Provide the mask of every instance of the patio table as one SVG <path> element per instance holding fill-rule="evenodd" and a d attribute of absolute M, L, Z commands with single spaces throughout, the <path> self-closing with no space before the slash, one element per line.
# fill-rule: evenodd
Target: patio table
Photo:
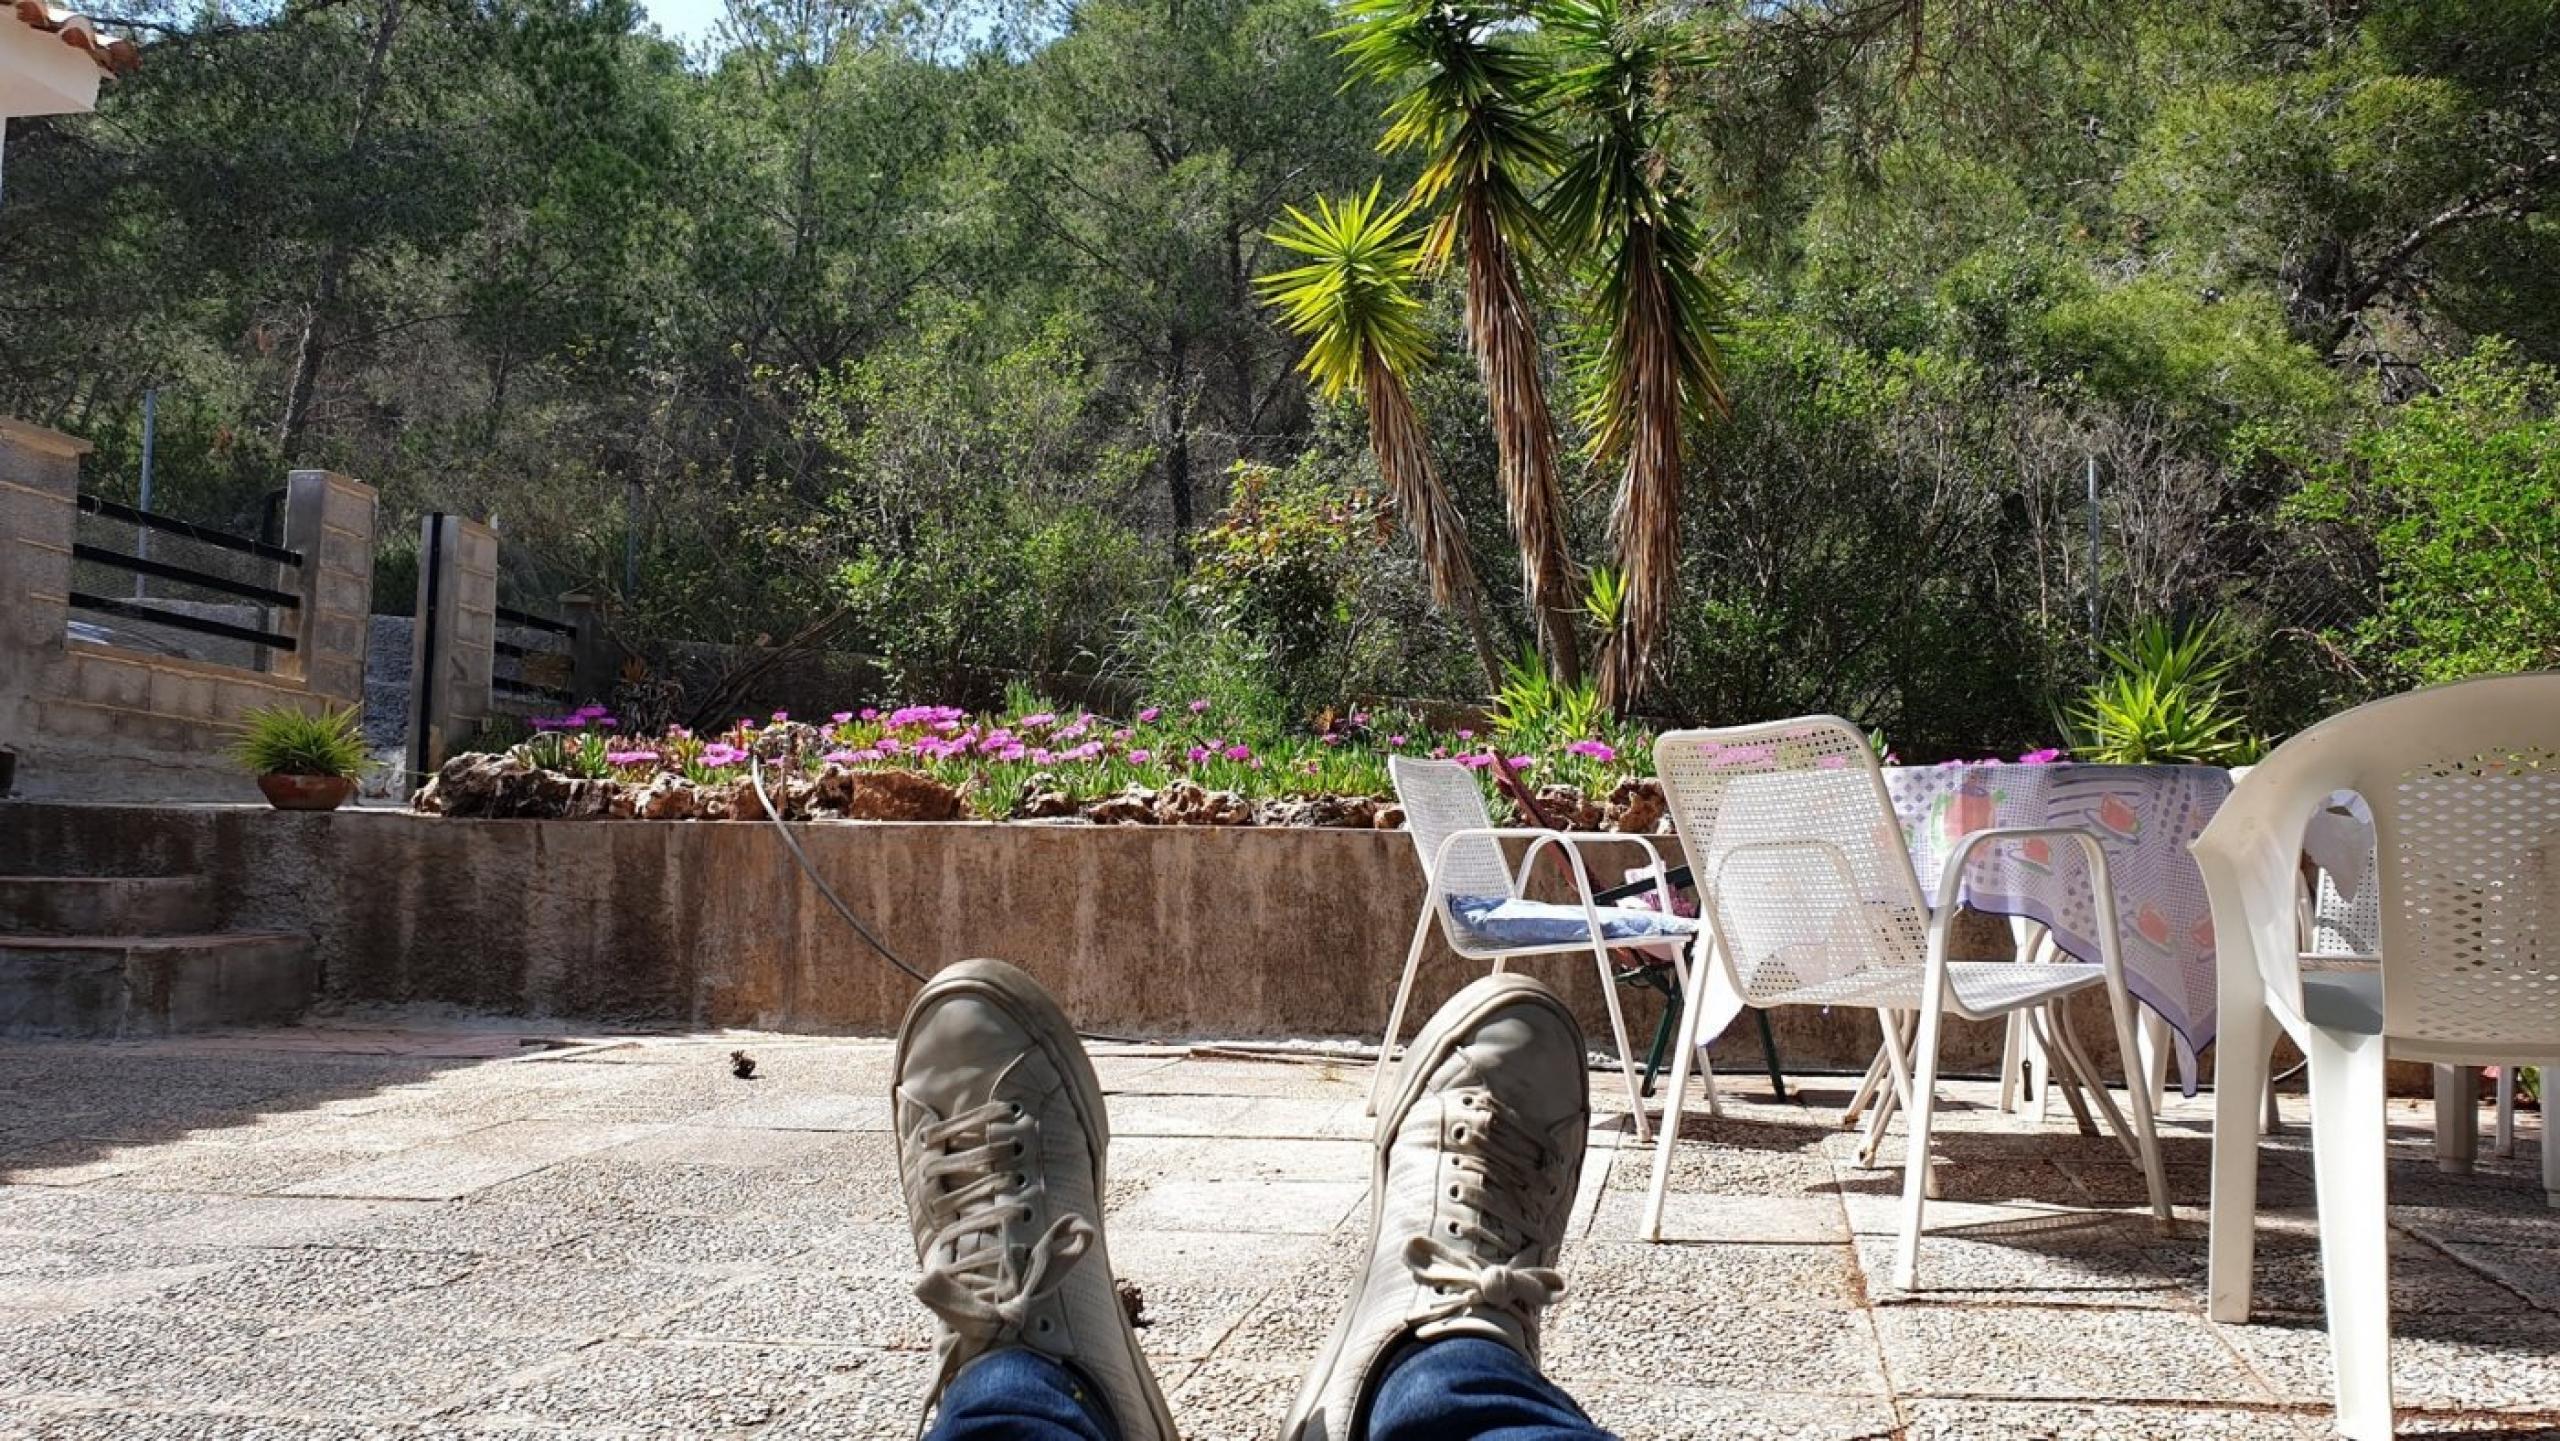
<path fill-rule="evenodd" d="M 2106 856 L 2116 906 L 2128 991 L 2164 1021 L 2173 1038 L 2184 1091 L 2196 1092 L 2196 1056 L 2213 1040 L 2217 996 L 2214 935 L 2205 886 L 2188 848 L 2232 790 L 2232 776 L 2221 768 L 2198 766 L 1958 764 L 1885 768 L 1884 779 L 1924 892 L 1934 893 L 1949 850 L 1967 833 L 1994 827 L 2071 827 L 2096 835 Z M 2090 879 L 2077 849 L 2032 840 L 1984 848 L 1968 866 L 1960 898 L 1974 910 L 2033 921 L 2047 928 L 2058 948 L 2084 963 L 2100 962 Z"/>

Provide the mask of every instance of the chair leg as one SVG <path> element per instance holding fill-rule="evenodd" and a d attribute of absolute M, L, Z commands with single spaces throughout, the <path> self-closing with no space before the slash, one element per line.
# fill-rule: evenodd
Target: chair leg
<path fill-rule="evenodd" d="M 1639 1144 L 1648 1139 L 1650 1132 L 1645 1104 L 1614 975 L 1605 947 L 1595 947 L 1594 953 L 1602 989 L 1610 1019 L 1619 1065 L 1625 1084 L 1635 1136 Z"/>
<path fill-rule="evenodd" d="M 1680 1000 L 1687 995 L 1695 978 L 1703 987 L 1706 973 L 1702 971 L 1694 976 L 1680 949 L 1675 948 L 1671 954 L 1677 994 L 1666 1000 L 1666 1012 L 1656 1038 L 1656 1051 L 1660 1051 L 1665 1038 L 1676 1034 L 1678 1016 L 1686 1011 Z M 1706 1045 L 1700 1044 L 1691 1060 L 1702 1078 L 1708 1115 L 1721 1120 L 1723 1114 L 1717 1090 L 1711 1056 Z M 1766 1011 L 1760 1013 L 1764 1027 Z"/>
<path fill-rule="evenodd" d="M 2156 1222 L 2165 1230 L 2173 1219 L 2156 1130 L 2155 1100 L 2163 1093 L 2168 1048 L 2168 1026 L 2158 1014 L 2143 1007 L 2145 1022 L 2159 1021 L 2159 1034 L 2154 1045 L 2159 1067 L 2140 1082 L 2129 1068 L 2132 1054 L 2134 1001 L 2119 988 L 2109 994 L 2120 1055 L 2128 1059 L 2127 1081 L 2138 1164 L 2143 1174 Z"/>
<path fill-rule="evenodd" d="M 1757 1008 L 1754 1013 L 1764 1055 L 1764 1061 L 1775 1099 L 1782 1102 L 1789 1099 L 1779 1051 L 1769 1010 L 1765 1008 Z"/>
<path fill-rule="evenodd" d="M 2555 1114 L 2560 1112 L 2560 1098 L 2555 1098 L 2553 1090 L 2555 1067 L 2547 1065 L 2537 1068 L 2537 1079 L 2540 1087 L 2541 1153 L 2542 1176 L 2548 1205 L 2560 1210 L 2560 1126 L 2555 1126 Z"/>
<path fill-rule="evenodd" d="M 2511 1063 L 2498 1066 L 2496 1089 L 2496 1124 L 2493 1147 L 2494 1154 L 2502 1158 L 2512 1158 L 2515 1153 L 2516 1068 Z"/>
<path fill-rule="evenodd" d="M 2083 1082 L 2077 1077 L 2070 1051 L 2062 1044 L 2061 1025 L 2054 1006 L 2050 1004 L 2035 1010 L 2030 1035 L 2049 1067 L 2043 1090 L 2047 1102 L 2057 1092 L 2064 1100 L 2079 1132 L 2084 1135 L 2098 1135 L 2100 1129 L 2085 1100 Z M 2040 1125 L 2049 1113 L 2049 1103 L 2039 1117 Z M 2050 1064 L 2057 1059 L 2063 1062 L 2058 1068 Z"/>
<path fill-rule="evenodd" d="M 1679 1031 L 1673 1055 L 1669 1095 L 1655 1141 L 1656 1151 L 1639 1233 L 1644 1240 L 1658 1242 L 1662 1232 L 1662 1213 L 1667 1192 L 1669 1164 L 1680 1133 L 1681 1106 L 1691 1060 L 1698 1048 L 1699 1032 L 1709 990 L 1703 973 L 1705 962 L 1692 974 L 1691 983 L 1685 986 Z"/>
<path fill-rule="evenodd" d="M 2261 1131 L 2262 1137 L 2282 1134 L 2283 1122 L 2271 1062 L 2265 1068 L 2267 1080 Z"/>
<path fill-rule="evenodd" d="M 2478 1072 L 2476 1067 L 2438 1064 L 2433 1068 L 2435 1101 L 2435 1153 L 2437 1170 L 2450 1174 L 2467 1175 L 2473 1171 L 2478 1147 Z"/>
<path fill-rule="evenodd" d="M 2221 1011 L 2216 1045 L 2215 1110 L 2209 1224 L 2208 1309 L 2213 1320 L 2234 1323 L 2248 1320 L 2252 1294 L 2259 1155 L 2258 1116 L 2260 1097 L 2267 1091 L 2272 1018 L 2254 991 L 2256 981 L 2251 977 L 2252 996 L 2247 1004 L 2226 1003 Z"/>
<path fill-rule="evenodd" d="M 1670 1040 L 1676 1031 L 1681 1004 L 1677 989 L 1665 993 L 1664 1008 L 1648 1051 L 1643 1073 L 1641 1091 L 1646 1098 L 1651 1098 Z"/>
<path fill-rule="evenodd" d="M 2172 1053 L 2171 1032 L 2165 1017 L 2145 1006 L 2136 1006 L 2139 1013 L 2139 1030 L 2136 1039 L 2142 1063 L 2142 1074 L 2154 1098 L 2166 1095 Z M 2127 1083 L 2130 1087 L 2136 1078 L 2128 1066 Z"/>
<path fill-rule="evenodd" d="M 1426 905 L 1417 923 L 1405 966 L 1394 999 L 1366 1103 L 1366 1114 L 1374 1116 L 1377 1112 L 1381 1093 L 1428 938 L 1432 921 L 1432 908 Z"/>
<path fill-rule="evenodd" d="M 2380 1036 L 2348 1036 L 2312 1027 L 2307 1042 L 2313 1121 L 2314 1164 L 2326 1309 L 2333 1359 L 2338 1431 L 2352 1441 L 2389 1441 L 2393 1424 L 2389 1347 L 2390 1332 L 2384 1079 L 2385 1044 Z"/>
<path fill-rule="evenodd" d="M 1853 1096 L 1838 1118 L 1837 1123 L 1842 1130 L 1855 1127 L 1866 1108 L 1876 1097 L 1884 1082 L 1887 1063 L 1884 1048 L 1880 1044 Z"/>
<path fill-rule="evenodd" d="M 2003 1114 L 2013 1114 L 2018 1110 L 2020 1082 L 2019 1072 L 2023 1061 L 2023 1032 L 2025 1023 L 2020 1013 L 2012 1011 L 2005 1019 L 2002 1057 L 2000 1063 L 2001 1084 L 1999 1108 Z"/>
<path fill-rule="evenodd" d="M 2100 1069 L 2078 1036 L 2064 1004 L 2058 1002 L 2053 1008 L 2056 1013 L 2055 1037 L 2071 1069 L 2088 1092 L 2098 1115 L 2130 1161 L 2138 1167 L 2142 1165 L 2142 1154 L 2132 1126 L 2113 1100 Z M 2139 1083 L 2129 1066 L 2126 1078 L 2129 1091 Z M 2124 1045 L 2119 1032 L 2119 1046 Z"/>
<path fill-rule="evenodd" d="M 1905 1292 L 1918 1290 L 1918 1246 L 1923 1226 L 1925 1199 L 1929 1186 L 1931 1125 L 1944 999 L 1941 987 L 1924 987 L 1909 1085 L 1907 1139 L 1899 1250 L 1894 1272 L 1894 1284 Z M 1932 979 L 1943 979 L 1943 969 L 1933 965 Z M 1943 938 L 1934 943 L 1943 948 Z"/>

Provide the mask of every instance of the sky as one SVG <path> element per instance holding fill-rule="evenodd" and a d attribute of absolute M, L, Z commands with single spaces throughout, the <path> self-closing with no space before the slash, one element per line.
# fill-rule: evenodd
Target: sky
<path fill-rule="evenodd" d="M 725 0 L 641 0 L 646 12 L 662 31 L 692 47 L 708 41 L 725 12 Z"/>

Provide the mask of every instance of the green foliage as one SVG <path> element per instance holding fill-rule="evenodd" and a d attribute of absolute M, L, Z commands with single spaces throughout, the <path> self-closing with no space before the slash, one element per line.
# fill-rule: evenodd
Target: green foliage
<path fill-rule="evenodd" d="M 1401 375 L 1419 364 L 1431 348 L 1412 286 L 1421 259 L 1420 236 L 1407 228 L 1416 203 L 1385 204 L 1379 184 L 1364 194 L 1335 203 L 1319 196 L 1314 215 L 1289 206 L 1285 224 L 1271 233 L 1273 244 L 1310 258 L 1309 263 L 1257 278 L 1256 283 L 1280 312 L 1288 329 L 1310 341 L 1299 365 L 1331 400 L 1357 388 L 1373 365 Z"/>
<path fill-rule="evenodd" d="M 309 712 L 285 703 L 252 709 L 244 716 L 231 747 L 232 759 L 251 775 L 289 775 L 358 778 L 371 768 L 356 707 Z"/>
<path fill-rule="evenodd" d="M 2243 717 L 2225 693 L 2238 658 L 2226 624 L 2216 619 L 2182 629 L 2156 618 L 2137 628 L 2125 642 L 2104 649 L 2107 671 L 2084 692 L 2066 720 L 2074 734 L 2073 752 L 2079 760 L 2109 764 L 2174 764 L 2235 765 L 2253 760 L 2262 746 L 2244 730 Z"/>
<path fill-rule="evenodd" d="M 1508 744 L 1539 745 L 1600 736 L 1608 727 L 1610 716 L 1593 681 L 1568 684 L 1555 680 L 1533 652 L 1506 662 L 1504 684 L 1495 696 L 1492 711 L 1494 730 Z"/>
<path fill-rule="evenodd" d="M 2370 665 L 2396 680 L 2430 684 L 2479 674 L 2560 667 L 2560 370 L 2521 362 L 2511 345 L 2494 339 L 2444 370 L 2440 393 L 2416 398 L 2353 439 L 2347 459 L 2313 480 L 2292 503 L 2297 518 L 2339 524 L 2370 549 L 2380 584 L 2380 607 L 2342 640 Z"/>

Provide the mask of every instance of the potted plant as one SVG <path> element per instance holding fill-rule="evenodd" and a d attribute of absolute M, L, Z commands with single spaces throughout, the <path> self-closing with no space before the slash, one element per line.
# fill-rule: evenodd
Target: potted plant
<path fill-rule="evenodd" d="M 245 717 L 232 752 L 237 762 L 256 777 L 260 789 L 277 810 L 334 811 L 354 793 L 358 779 L 370 765 L 355 708 L 311 712 L 282 704 L 251 710 Z"/>

